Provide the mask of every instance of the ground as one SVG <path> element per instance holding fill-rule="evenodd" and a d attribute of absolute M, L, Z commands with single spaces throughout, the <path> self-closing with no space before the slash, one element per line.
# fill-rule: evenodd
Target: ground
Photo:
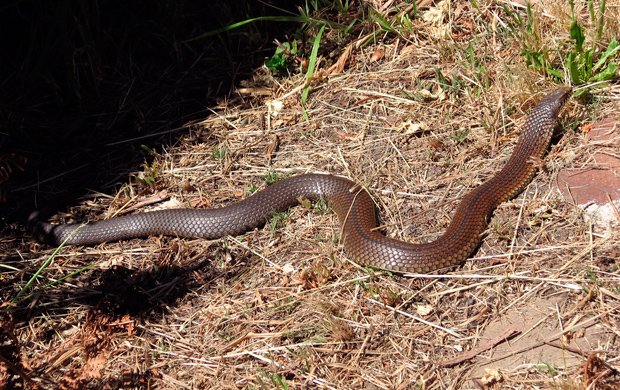
<path fill-rule="evenodd" d="M 554 182 L 561 169 L 583 166 L 593 145 L 582 142 L 581 126 L 617 110 L 618 85 L 595 90 L 596 112 L 592 113 L 580 99 L 571 99 L 561 114 L 560 130 L 533 181 L 518 198 L 502 204 L 495 212 L 479 249 L 462 266 L 426 275 L 405 275 L 366 268 L 349 260 L 342 250 L 338 221 L 325 205 L 295 208 L 245 235 L 210 241 L 169 237 L 154 237 L 88 247 L 63 247 L 37 280 L 27 304 L 3 315 L 0 384 L 26 388 L 152 388 L 165 389 L 238 388 L 419 389 L 510 388 L 618 388 L 620 278 L 618 266 L 618 230 L 597 231 L 581 209 L 563 197 Z M 369 190 L 380 211 L 382 226 L 389 236 L 413 242 L 428 242 L 441 235 L 462 196 L 497 172 L 509 157 L 528 109 L 558 84 L 518 62 L 518 43 L 486 26 L 502 16 L 500 7 L 485 5 L 476 12 L 469 3 L 452 8 L 453 37 L 463 48 L 474 35 L 479 62 L 474 68 L 467 61 L 467 52 L 433 39 L 429 24 L 419 24 L 423 33 L 409 39 L 352 47 L 343 59 L 344 69 L 317 77 L 305 108 L 294 89 L 304 83 L 301 74 L 277 80 L 262 68 L 231 101 L 224 101 L 172 148 L 162 150 L 114 196 L 90 198 L 54 220 L 67 222 L 107 218 L 124 213 L 171 207 L 218 207 L 242 198 L 272 180 L 306 172 L 328 172 L 349 177 Z M 22 242 L 2 241 L 7 276 L 15 285 L 14 294 L 55 249 L 25 238 Z M 440 72 L 455 88 L 442 88 L 437 78 Z M 547 24 L 557 19 L 551 8 Z"/>

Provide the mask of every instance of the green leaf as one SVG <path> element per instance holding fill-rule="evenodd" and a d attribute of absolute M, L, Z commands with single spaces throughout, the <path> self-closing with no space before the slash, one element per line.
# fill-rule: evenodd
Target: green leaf
<path fill-rule="evenodd" d="M 571 24 L 570 31 L 570 38 L 575 40 L 575 47 L 577 51 L 577 52 L 581 53 L 583 50 L 583 44 L 585 40 L 585 35 L 584 37 L 583 31 L 580 25 L 574 20 Z"/>
<path fill-rule="evenodd" d="M 371 17 L 375 22 L 379 24 L 382 29 L 387 32 L 393 33 L 397 33 L 397 31 L 391 26 L 389 22 L 378 13 L 373 13 L 372 12 Z"/>
<path fill-rule="evenodd" d="M 616 76 L 618 69 L 618 64 L 614 62 L 612 62 L 608 64 L 607 68 L 603 71 L 594 75 L 590 80 L 591 81 L 602 81 L 609 80 L 615 76 Z"/>
<path fill-rule="evenodd" d="M 514 12 L 504 4 L 502 4 L 502 7 L 504 12 L 512 21 L 512 23 L 522 30 L 524 27 L 524 23 L 520 15 L 519 14 Z M 510 29 L 512 33 L 515 33 L 517 29 L 511 24 L 508 24 L 508 28 Z"/>
<path fill-rule="evenodd" d="M 287 42 L 284 43 L 287 48 L 288 48 L 291 55 L 295 56 L 298 54 L 297 47 L 297 40 L 293 40 L 292 43 L 292 45 Z"/>
<path fill-rule="evenodd" d="M 276 54 L 269 59 L 265 62 L 265 66 L 272 72 L 274 73 L 278 73 L 286 69 L 286 65 L 287 61 L 285 57 L 276 53 Z"/>
<path fill-rule="evenodd" d="M 537 70 L 542 70 L 543 68 L 542 64 L 543 60 L 543 56 L 542 53 L 538 52 L 534 52 L 527 50 L 526 50 L 522 53 L 526 58 L 526 65 L 529 66 L 533 67 Z"/>
<path fill-rule="evenodd" d="M 435 67 L 434 66 L 434 71 L 437 79 L 439 83 L 443 90 L 448 89 L 446 88 L 450 87 L 450 84 L 443 74 L 439 68 Z"/>
<path fill-rule="evenodd" d="M 588 49 L 590 50 L 585 51 L 583 60 L 581 66 L 582 64 L 583 69 L 582 70 L 582 78 L 587 80 L 591 77 L 592 73 L 593 51 L 593 49 Z"/>
<path fill-rule="evenodd" d="M 343 29 L 345 27 L 337 23 L 323 19 L 319 20 L 303 15 L 297 16 L 264 16 L 248 19 L 228 25 L 218 29 L 206 32 L 182 42 L 185 43 L 206 38 L 225 32 L 239 28 L 252 23 L 260 21 L 267 22 L 301 23 L 307 25 L 311 24 L 316 25 L 320 24 L 324 26 L 327 25 L 330 29 L 339 30 Z"/>
<path fill-rule="evenodd" d="M 593 72 L 604 66 L 608 59 L 616 55 L 620 50 L 620 45 L 618 41 L 614 37 L 609 43 L 605 51 L 601 55 L 601 57 L 596 63 L 593 67 Z"/>
<path fill-rule="evenodd" d="M 561 80 L 562 80 L 563 76 L 562 73 L 558 70 L 549 66 L 547 69 L 547 73 L 549 74 L 556 79 Z"/>
<path fill-rule="evenodd" d="M 566 68 L 568 69 L 571 79 L 572 83 L 576 84 L 580 84 L 581 80 L 578 63 L 577 58 L 577 54 L 574 52 L 569 52 L 566 58 Z"/>

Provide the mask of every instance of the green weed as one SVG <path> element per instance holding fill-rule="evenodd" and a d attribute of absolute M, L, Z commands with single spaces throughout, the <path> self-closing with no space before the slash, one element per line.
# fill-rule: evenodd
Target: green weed
<path fill-rule="evenodd" d="M 542 371 L 546 371 L 551 377 L 556 377 L 559 373 L 558 369 L 551 363 L 546 362 L 535 366 Z"/>
<path fill-rule="evenodd" d="M 71 233 L 47 258 L 44 262 L 30 278 L 15 296 L 12 300 L 13 304 L 19 302 L 25 299 L 33 294 L 25 296 L 23 295 L 31 290 L 33 285 L 45 269 L 47 269 L 53 261 L 59 254 L 64 247 L 67 241 L 75 235 L 79 231 L 80 227 L 79 227 Z M 60 283 L 93 267 L 96 264 L 91 263 L 60 278 L 46 284 L 38 288 L 37 290 L 42 291 L 50 287 Z"/>
<path fill-rule="evenodd" d="M 149 164 L 145 162 L 143 165 L 143 174 L 137 177 L 137 179 L 139 182 L 148 186 L 151 186 L 155 184 L 156 180 L 160 175 L 160 166 L 158 162 L 162 159 L 159 153 L 145 145 L 141 145 L 141 148 L 146 152 L 153 157 L 153 161 Z"/>
<path fill-rule="evenodd" d="M 589 280 L 593 282 L 598 285 L 599 283 L 599 279 L 597 275 L 592 269 L 588 268 L 586 271 L 585 275 L 585 279 Z"/>
<path fill-rule="evenodd" d="M 613 61 L 620 49 L 620 45 L 616 39 L 612 39 L 601 53 L 597 48 L 603 32 L 604 22 L 603 16 L 606 4 L 606 0 L 602 0 L 599 5 L 599 19 L 595 15 L 592 1 L 589 2 L 590 6 L 590 16 L 596 27 L 596 35 L 589 49 L 585 47 L 586 39 L 583 27 L 577 21 L 574 14 L 574 0 L 568 0 L 571 7 L 571 18 L 570 37 L 573 41 L 573 50 L 569 51 L 566 57 L 565 61 L 572 83 L 577 84 L 588 82 L 597 82 L 610 80 L 616 75 L 618 68 L 617 62 Z"/>
<path fill-rule="evenodd" d="M 247 194 L 251 194 L 255 193 L 258 189 L 258 186 L 256 184 L 252 183 L 248 184 L 246 192 Z"/>
<path fill-rule="evenodd" d="M 294 297 L 290 296 L 283 300 L 279 300 L 274 308 L 275 312 L 286 315 L 290 315 L 300 306 L 300 302 Z"/>
<path fill-rule="evenodd" d="M 288 219 L 290 214 L 287 210 L 283 212 L 277 212 L 273 213 L 273 214 L 268 222 L 268 227 L 270 231 L 274 232 L 283 227 Z"/>
<path fill-rule="evenodd" d="M 271 389 L 273 388 L 278 389 L 287 390 L 289 387 L 288 383 L 285 377 L 280 374 L 276 373 L 271 374 L 262 369 L 259 370 L 260 375 L 257 376 L 257 380 L 262 388 L 266 388 Z M 261 377 L 268 379 L 270 384 L 264 382 Z"/>
<path fill-rule="evenodd" d="M 272 170 L 268 170 L 266 174 L 263 177 L 263 179 L 267 185 L 270 185 L 280 180 L 281 180 L 281 176 L 279 172 Z"/>
<path fill-rule="evenodd" d="M 331 207 L 329 203 L 322 197 L 320 197 L 316 203 L 315 202 L 314 209 L 315 211 L 321 214 L 323 214 L 327 213 L 331 211 Z"/>
<path fill-rule="evenodd" d="M 469 136 L 469 129 L 463 128 L 459 128 L 459 129 L 449 135 L 449 138 L 457 144 L 459 144 L 463 143 L 468 140 Z"/>
<path fill-rule="evenodd" d="M 212 157 L 216 160 L 222 160 L 226 158 L 226 157 L 229 153 L 229 149 L 224 145 L 214 145 L 212 149 Z"/>
<path fill-rule="evenodd" d="M 588 1 L 589 14 L 594 31 L 592 39 L 585 39 L 588 32 L 575 16 L 574 0 L 569 0 L 571 11 L 570 20 L 569 41 L 562 43 L 556 48 L 547 48 L 542 38 L 538 17 L 534 14 L 531 4 L 527 4 L 525 21 L 520 15 L 504 6 L 504 9 L 514 24 L 511 30 L 514 36 L 520 40 L 523 46 L 521 54 L 525 59 L 526 65 L 563 83 L 578 85 L 588 83 L 597 83 L 607 81 L 618 76 L 618 66 L 617 57 L 620 50 L 620 44 L 614 37 L 604 46 L 601 41 L 604 31 L 605 21 L 603 17 L 606 6 L 606 0 L 600 1 L 597 14 L 592 0 Z M 580 89 L 574 94 L 578 96 L 585 93 L 588 89 Z"/>
<path fill-rule="evenodd" d="M 273 73 L 283 73 L 291 68 L 294 63 L 297 56 L 297 41 L 293 40 L 292 42 L 285 42 L 278 45 L 276 49 L 275 54 L 265 62 L 265 66 Z"/>

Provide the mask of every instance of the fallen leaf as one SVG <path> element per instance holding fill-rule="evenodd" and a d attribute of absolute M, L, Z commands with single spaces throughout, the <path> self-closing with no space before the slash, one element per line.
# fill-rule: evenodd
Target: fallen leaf
<path fill-rule="evenodd" d="M 431 305 L 425 304 L 421 304 L 416 306 L 416 313 L 420 316 L 426 316 L 433 312 L 433 308 Z"/>
<path fill-rule="evenodd" d="M 378 61 L 384 57 L 385 55 L 385 51 L 382 49 L 378 49 L 374 51 L 370 58 L 370 62 L 374 62 Z"/>
<path fill-rule="evenodd" d="M 586 134 L 590 132 L 593 128 L 593 124 L 590 123 L 590 124 L 583 125 L 581 129 L 582 133 Z"/>
<path fill-rule="evenodd" d="M 496 369 L 485 368 L 485 373 L 480 380 L 484 385 L 491 385 L 500 381 L 501 381 L 502 377 L 500 372 Z"/>

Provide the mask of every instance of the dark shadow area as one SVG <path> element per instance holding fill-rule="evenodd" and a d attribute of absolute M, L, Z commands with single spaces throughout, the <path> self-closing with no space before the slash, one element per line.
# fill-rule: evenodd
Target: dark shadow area
<path fill-rule="evenodd" d="M 220 100 L 243 104 L 242 98 L 230 93 L 231 89 L 275 51 L 274 39 L 293 34 L 299 26 L 282 23 L 255 23 L 221 34 L 199 39 L 200 35 L 252 17 L 280 15 L 295 11 L 296 3 L 285 0 L 249 2 L 243 0 L 215 1 L 190 0 L 153 2 L 110 0 L 95 2 L 68 0 L 48 2 L 26 0 L 5 2 L 0 7 L 0 31 L 3 36 L 0 89 L 0 216 L 3 220 L 2 228 L 13 222 L 23 223 L 31 210 L 43 207 L 56 211 L 74 203 L 76 199 L 91 191 L 111 192 L 149 157 L 146 146 L 156 150 L 162 145 L 174 144 L 187 130 L 183 125 L 209 116 L 208 108 Z"/>
<path fill-rule="evenodd" d="M 50 211 L 58 211 L 76 203 L 79 198 L 92 191 L 114 193 L 119 185 L 126 182 L 128 174 L 150 159 L 148 149 L 161 150 L 161 146 L 174 144 L 189 130 L 183 125 L 209 117 L 212 106 L 221 101 L 240 105 L 252 103 L 230 91 L 276 50 L 273 40 L 292 35 L 299 26 L 285 23 L 253 23 L 228 32 L 194 40 L 202 34 L 242 20 L 265 15 L 273 16 L 295 11 L 296 3 L 286 0 L 244 1 L 167 0 L 154 2 L 111 0 L 94 2 L 71 0 L 44 2 L 32 0 L 11 0 L 0 4 L 0 31 L 4 39 L 0 51 L 0 233 L 3 237 L 0 243 L 0 360 L 0 383 L 12 388 L 53 388 L 58 383 L 32 382 L 31 377 L 44 378 L 45 363 L 28 367 L 26 346 L 16 338 L 16 324 L 24 324 L 41 313 L 63 315 L 75 304 L 88 306 L 88 319 L 82 329 L 95 329 L 103 334 L 115 331 L 99 319 L 115 320 L 127 315 L 139 321 L 161 315 L 163 308 L 176 305 L 187 293 L 222 276 L 214 272 L 209 258 L 184 266 L 168 265 L 139 270 L 117 267 L 103 272 L 98 270 L 86 271 L 71 279 L 76 288 L 51 288 L 14 306 L 10 301 L 37 269 L 24 263 L 19 254 L 29 250 L 30 237 L 22 235 L 25 222 L 30 212 L 40 208 Z M 146 388 L 157 373 L 135 371 L 118 378 L 117 388 L 123 386 Z M 64 330 L 41 327 L 40 332 L 60 332 Z"/>
<path fill-rule="evenodd" d="M 212 266 L 213 256 L 199 256 L 193 252 L 188 254 L 187 264 L 162 264 L 150 266 L 146 269 L 138 270 L 117 266 L 104 270 L 96 269 L 83 272 L 71 279 L 69 285 L 50 287 L 26 294 L 20 302 L 8 303 L 17 295 L 18 286 L 24 286 L 24 281 L 15 278 L 29 279 L 34 273 L 36 268 L 29 269 L 12 278 L 0 279 L 0 296 L 6 304 L 0 311 L 0 383 L 13 388 L 55 388 L 59 383 L 33 383 L 31 377 L 41 381 L 51 380 L 46 371 L 48 367 L 43 361 L 35 360 L 23 350 L 24 345 L 16 337 L 16 326 L 21 327 L 34 319 L 54 316 L 71 317 L 75 306 L 86 306 L 85 316 L 67 322 L 67 328 L 42 325 L 36 320 L 34 324 L 38 337 L 42 340 L 54 339 L 56 334 L 66 332 L 80 322 L 80 334 L 76 336 L 79 340 L 90 340 L 79 348 L 88 356 L 95 356 L 110 350 L 109 341 L 115 338 L 115 334 L 123 337 L 134 333 L 141 334 L 140 330 L 134 328 L 134 324 L 140 324 L 147 320 L 155 322 L 161 321 L 161 315 L 182 302 L 186 302 L 186 294 L 197 290 L 208 291 L 210 287 L 236 277 L 246 265 L 246 255 L 242 253 L 232 260 L 231 266 L 223 273 Z M 69 371 L 62 379 L 63 388 L 147 388 L 159 376 L 156 371 L 129 371 L 102 387 L 92 378 L 82 378 L 79 373 Z M 5 258 L 0 261 L 9 266 L 17 260 Z"/>
<path fill-rule="evenodd" d="M 217 279 L 228 279 L 235 276 L 241 268 L 246 266 L 243 257 L 235 260 L 239 268 L 232 266 L 224 275 L 212 267 L 213 258 L 202 257 L 182 265 L 152 265 L 145 269 L 133 269 L 121 266 L 114 266 L 103 271 L 99 269 L 83 271 L 70 279 L 70 284 L 78 287 L 66 286 L 62 287 L 50 286 L 26 293 L 16 302 L 12 302 L 19 292 L 19 287 L 25 285 L 25 281 L 35 273 L 36 269 L 27 269 L 11 278 L 6 276 L 0 283 L 0 296 L 14 320 L 18 322 L 25 322 L 42 314 L 49 315 L 65 315 L 69 307 L 76 305 L 84 305 L 101 314 L 114 319 L 127 315 L 137 319 L 149 318 L 155 321 L 160 313 L 159 308 L 173 307 L 189 293 L 211 283 Z M 5 259 L 4 264 L 9 266 L 13 263 Z"/>

